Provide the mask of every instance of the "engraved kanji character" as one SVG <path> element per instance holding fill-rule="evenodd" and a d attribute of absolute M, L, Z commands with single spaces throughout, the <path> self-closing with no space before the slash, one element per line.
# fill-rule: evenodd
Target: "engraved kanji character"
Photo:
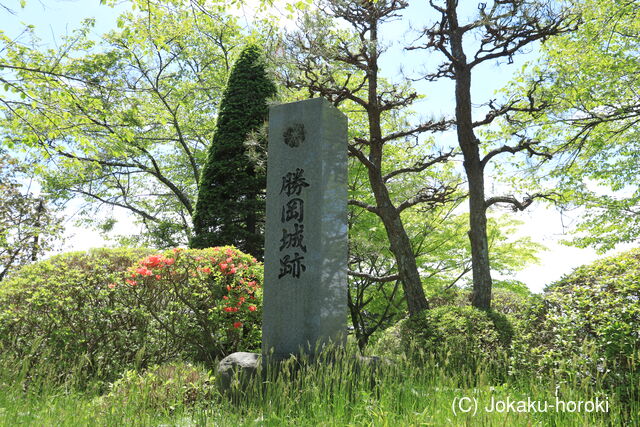
<path fill-rule="evenodd" d="M 309 185 L 303 177 L 304 169 L 297 168 L 295 172 L 289 172 L 284 176 L 282 178 L 282 187 L 280 191 L 281 195 L 284 191 L 287 196 L 295 195 L 299 196 L 301 192 L 303 187 L 309 187 Z"/>
<path fill-rule="evenodd" d="M 306 266 L 302 262 L 305 258 L 296 252 L 293 258 L 289 255 L 287 255 L 280 259 L 280 272 L 278 277 L 279 279 L 289 274 L 294 278 L 299 278 L 302 271 L 306 271 Z"/>
<path fill-rule="evenodd" d="M 283 229 L 283 235 L 280 243 L 281 243 L 279 250 L 281 251 L 286 248 L 300 248 L 304 252 L 306 252 L 306 247 L 303 243 L 303 239 L 304 225 L 296 223 L 294 225 L 294 230 L 291 234 L 285 229 Z"/>
<path fill-rule="evenodd" d="M 304 203 L 302 199 L 298 198 L 294 198 L 287 202 L 285 206 L 282 207 L 281 222 L 284 223 L 289 221 L 294 220 L 301 222 L 303 221 L 304 213 Z"/>

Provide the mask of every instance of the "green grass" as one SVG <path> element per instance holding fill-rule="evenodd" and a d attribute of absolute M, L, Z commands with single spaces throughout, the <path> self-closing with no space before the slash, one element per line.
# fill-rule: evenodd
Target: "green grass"
<path fill-rule="evenodd" d="M 472 371 L 459 367 L 445 367 L 431 359 L 419 364 L 405 359 L 377 368 L 360 365 L 356 370 L 355 355 L 349 353 L 334 360 L 300 364 L 286 363 L 277 370 L 268 369 L 263 381 L 252 381 L 243 394 L 238 391 L 226 396 L 214 395 L 190 405 L 178 403 L 165 404 L 157 399 L 157 385 L 116 390 L 126 398 L 106 400 L 99 398 L 110 390 L 99 384 L 77 384 L 70 375 L 62 384 L 43 366 L 29 373 L 16 361 L 0 360 L 0 426 L 32 425 L 37 426 L 107 426 L 158 425 L 199 426 L 210 425 L 233 426 L 249 425 L 282 426 L 358 426 L 443 425 L 502 426 L 530 426 L 640 425 L 640 402 L 632 400 L 624 403 L 615 391 L 604 392 L 599 378 L 559 382 L 551 378 L 537 378 L 531 375 L 509 376 L 498 368 L 478 368 Z M 487 412 L 482 409 L 493 399 L 531 400 L 554 403 L 556 390 L 563 401 L 608 399 L 609 412 L 559 412 L 552 410 L 540 413 Z M 453 413 L 452 402 L 464 397 L 477 399 L 479 406 L 477 413 Z"/>

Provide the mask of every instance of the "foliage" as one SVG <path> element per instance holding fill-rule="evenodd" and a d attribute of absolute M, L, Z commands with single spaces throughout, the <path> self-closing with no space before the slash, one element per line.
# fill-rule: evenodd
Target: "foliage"
<path fill-rule="evenodd" d="M 529 132 L 530 137 L 543 142 L 555 153 L 556 162 L 540 170 L 539 178 L 530 185 L 539 188 L 547 186 L 555 192 L 555 198 L 564 210 L 580 209 L 580 220 L 570 243 L 581 247 L 592 246 L 602 253 L 622 242 L 637 242 L 640 234 L 640 192 L 637 186 L 639 165 L 637 153 L 640 149 L 639 142 L 640 103 L 638 96 L 640 89 L 640 59 L 637 54 L 640 47 L 640 6 L 637 1 L 597 0 L 581 0 L 574 3 L 573 13 L 580 17 L 581 23 L 576 30 L 551 39 L 543 46 L 540 59 L 529 64 L 511 86 L 509 94 L 521 94 L 535 89 L 548 108 L 539 114 L 516 116 L 504 132 Z"/>
<path fill-rule="evenodd" d="M 4 279 L 10 271 L 35 260 L 53 247 L 53 243 L 62 231 L 62 219 L 56 206 L 52 204 L 47 195 L 35 196 L 30 188 L 34 181 L 28 179 L 25 169 L 14 159 L 0 151 L 0 282 Z M 20 183 L 27 179 L 27 189 Z"/>
<path fill-rule="evenodd" d="M 255 350 L 260 344 L 260 286 L 262 274 L 261 266 L 249 256 L 227 247 L 204 250 L 177 250 L 158 255 L 147 249 L 104 249 L 63 254 L 25 267 L 6 281 L 0 289 L 0 343 L 6 353 L 27 360 L 31 367 L 43 362 L 56 367 L 61 378 L 72 374 L 70 366 L 80 366 L 83 375 L 108 379 L 130 367 L 147 366 L 178 358 L 210 362 L 237 349 Z"/>
<path fill-rule="evenodd" d="M 225 245 L 235 245 L 240 249 L 262 259 L 264 247 L 264 222 L 266 175 L 264 170 L 255 168 L 250 162 L 245 147 L 245 142 L 251 132 L 257 132 L 268 117 L 267 101 L 275 95 L 277 88 L 267 75 L 261 49 L 256 45 L 251 44 L 245 47 L 231 70 L 225 91 L 220 106 L 214 135 L 202 173 L 197 202 L 193 218 L 194 235 L 190 242 L 190 247 L 201 248 Z M 261 145 L 266 148 L 266 140 L 262 139 Z"/>
<path fill-rule="evenodd" d="M 455 205 L 425 210 L 415 209 L 406 211 L 403 217 L 421 273 L 422 283 L 433 306 L 443 305 L 455 299 L 457 304 L 466 305 L 469 294 L 460 290 L 470 288 L 471 252 L 465 232 L 468 228 L 468 214 L 452 214 Z M 349 282 L 349 301 L 355 332 L 359 340 L 366 342 L 378 329 L 385 329 L 404 317 L 405 309 L 396 279 L 380 283 L 373 282 L 365 277 L 351 276 Z M 371 221 L 373 216 L 354 212 L 350 232 L 350 269 L 380 277 L 393 277 L 395 266 L 386 241 L 383 228 L 378 222 Z M 515 231 L 520 223 L 506 215 L 488 218 L 488 237 L 493 271 L 505 275 L 510 275 L 529 264 L 537 262 L 536 253 L 545 248 L 526 237 L 514 238 Z M 521 299 L 511 293 L 517 293 L 525 297 L 530 294 L 525 284 L 511 280 L 495 280 L 492 293 L 496 311 L 509 313 L 505 305 L 514 305 L 510 308 L 515 310 Z"/>
<path fill-rule="evenodd" d="M 132 370 L 126 371 L 120 379 L 110 385 L 110 389 L 108 393 L 95 400 L 95 404 L 101 412 L 113 412 L 116 407 L 128 407 L 137 411 L 153 410 L 164 411 L 181 406 L 190 407 L 203 404 L 212 398 L 215 391 L 215 385 L 211 373 L 203 368 L 182 362 L 174 362 L 151 367 L 143 372 Z"/>
<path fill-rule="evenodd" d="M 549 286 L 542 297 L 536 299 L 522 312 L 518 330 L 519 337 L 515 345 L 514 362 L 517 369 L 534 369 L 540 371 L 550 371 L 568 377 L 588 378 L 604 375 L 609 383 L 624 386 L 640 378 L 637 362 L 640 351 L 640 250 L 636 250 L 598 261 L 590 265 L 581 267 L 559 281 Z"/>
<path fill-rule="evenodd" d="M 111 285 L 114 295 L 133 300 L 147 312 L 156 328 L 171 337 L 176 347 L 189 358 L 210 363 L 219 358 L 238 350 L 250 351 L 259 349 L 261 340 L 261 303 L 262 265 L 254 258 L 231 247 L 217 247 L 200 250 L 196 249 L 185 250 L 178 248 L 144 258 L 129 270 L 129 278 Z"/>
<path fill-rule="evenodd" d="M 377 349 L 389 355 L 405 354 L 421 358 L 429 357 L 439 361 L 445 369 L 458 369 L 465 367 L 474 370 L 480 364 L 501 364 L 513 338 L 513 330 L 510 323 L 503 314 L 493 311 L 483 311 L 467 305 L 454 306 L 445 305 L 430 309 L 419 316 L 403 320 L 385 332 L 377 344 Z"/>
<path fill-rule="evenodd" d="M 158 363 L 176 354 L 178 350 L 158 331 L 150 327 L 148 314 L 132 301 L 123 301 L 116 298 L 107 286 L 118 279 L 140 257 L 151 252 L 146 249 L 99 249 L 85 253 L 75 252 L 60 255 L 23 267 L 0 286 L 0 342 L 6 355 L 11 354 L 27 362 L 34 370 L 40 362 L 57 367 L 57 373 L 61 379 L 73 374 L 71 366 L 81 365 L 84 374 L 109 377 L 115 375 L 127 366 L 136 363 Z"/>
<path fill-rule="evenodd" d="M 61 39 L 60 47 L 45 49 L 29 27 L 18 41 L 0 33 L 0 125 L 3 145 L 20 149 L 28 149 L 44 181 L 43 185 L 57 197 L 65 199 L 80 198 L 85 202 L 82 220 L 110 231 L 116 218 L 124 212 L 132 215 L 146 230 L 139 236 L 127 236 L 128 242 L 150 244 L 163 248 L 186 244 L 191 232 L 191 219 L 206 148 L 210 145 L 221 96 L 231 63 L 246 40 L 234 18 L 225 14 L 221 8 L 194 8 L 186 1 L 165 2 L 135 1 L 136 11 L 124 13 L 118 19 L 118 28 L 105 34 L 96 41 L 92 34 L 93 20 L 85 20 L 81 27 Z"/>

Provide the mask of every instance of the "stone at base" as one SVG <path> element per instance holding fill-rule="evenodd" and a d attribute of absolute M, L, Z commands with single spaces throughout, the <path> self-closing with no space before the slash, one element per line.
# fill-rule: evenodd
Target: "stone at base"
<path fill-rule="evenodd" d="M 255 375 L 259 368 L 261 356 L 259 353 L 239 352 L 231 354 L 223 359 L 219 364 L 217 372 L 217 383 L 221 393 L 227 392 L 231 387 L 233 382 L 237 380 L 241 387 L 245 385 L 247 381 Z"/>

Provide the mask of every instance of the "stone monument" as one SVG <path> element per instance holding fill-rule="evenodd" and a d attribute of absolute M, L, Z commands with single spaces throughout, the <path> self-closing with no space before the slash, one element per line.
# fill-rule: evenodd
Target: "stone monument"
<path fill-rule="evenodd" d="M 342 344 L 346 336 L 347 296 L 347 118 L 323 97 L 270 107 L 269 116 L 269 133 L 268 150 L 263 311 L 263 355 L 279 360 L 304 352 L 311 356 L 327 342 Z"/>

